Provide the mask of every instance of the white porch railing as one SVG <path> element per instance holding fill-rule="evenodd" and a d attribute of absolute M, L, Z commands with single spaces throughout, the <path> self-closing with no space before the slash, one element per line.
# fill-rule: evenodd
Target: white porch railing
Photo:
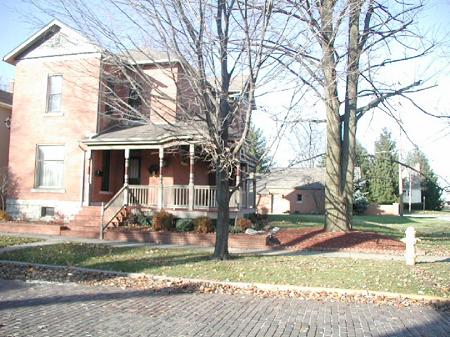
<path fill-rule="evenodd" d="M 200 186 L 196 185 L 198 186 L 194 186 L 194 208 L 201 208 L 199 209 L 208 208 L 216 208 L 216 187 L 214 186 Z"/>
<path fill-rule="evenodd" d="M 169 186 L 163 186 L 163 208 L 187 208 L 189 201 L 189 185 L 173 185 Z"/>
<path fill-rule="evenodd" d="M 157 185 L 128 185 L 128 206 L 142 206 L 152 208 L 156 208 L 160 206 L 160 187 Z M 163 187 L 162 194 L 162 208 L 176 208 L 187 209 L 189 206 L 189 185 L 170 185 Z M 216 186 L 200 185 L 194 185 L 193 209 L 212 209 L 217 208 L 216 197 Z M 246 194 L 244 191 L 241 198 L 239 191 L 235 191 L 230 198 L 230 208 L 238 208 L 242 198 L 242 208 L 249 208 L 253 207 L 253 193 L 249 192 Z"/>
<path fill-rule="evenodd" d="M 151 185 L 129 185 L 128 204 L 131 206 L 136 206 L 138 205 L 150 207 L 154 207 L 158 206 L 159 190 L 159 186 Z"/>

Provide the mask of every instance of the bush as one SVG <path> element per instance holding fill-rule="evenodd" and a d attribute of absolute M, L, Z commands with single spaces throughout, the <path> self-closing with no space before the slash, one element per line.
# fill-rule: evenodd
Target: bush
<path fill-rule="evenodd" d="M 193 220 L 195 231 L 199 233 L 210 233 L 214 232 L 214 227 L 212 223 L 211 219 L 205 216 L 201 216 Z"/>
<path fill-rule="evenodd" d="M 253 213 L 245 215 L 245 218 L 249 219 L 254 225 L 253 226 L 256 230 L 260 230 L 264 228 L 268 223 L 269 222 L 268 215 L 267 213 Z"/>
<path fill-rule="evenodd" d="M 360 215 L 364 213 L 367 209 L 369 205 L 368 199 L 367 198 L 363 193 L 358 190 L 354 194 L 353 209 L 354 213 Z"/>
<path fill-rule="evenodd" d="M 10 219 L 9 215 L 5 212 L 7 211 L 0 210 L 0 221 L 9 221 Z"/>
<path fill-rule="evenodd" d="M 162 211 L 156 212 L 154 214 L 152 220 L 152 229 L 156 231 L 164 230 L 169 231 L 174 229 L 175 228 L 174 223 L 174 216 L 170 213 L 164 210 L 160 210 Z"/>
<path fill-rule="evenodd" d="M 182 232 L 186 232 L 193 231 L 194 229 L 194 224 L 192 220 L 193 219 L 185 218 L 183 219 L 177 219 L 176 222 L 176 230 Z"/>
<path fill-rule="evenodd" d="M 243 231 L 244 231 L 249 228 L 251 228 L 253 227 L 253 223 L 249 219 L 243 218 L 239 218 L 238 220 L 237 218 L 236 225 L 238 226 L 235 226 L 239 228 Z"/>
<path fill-rule="evenodd" d="M 236 234 L 243 233 L 243 230 L 239 227 L 232 225 L 234 226 L 229 226 L 229 232 L 233 234 Z"/>
<path fill-rule="evenodd" d="M 152 225 L 152 219 L 151 214 L 142 212 L 140 212 L 135 215 L 135 223 L 142 226 L 149 227 Z"/>

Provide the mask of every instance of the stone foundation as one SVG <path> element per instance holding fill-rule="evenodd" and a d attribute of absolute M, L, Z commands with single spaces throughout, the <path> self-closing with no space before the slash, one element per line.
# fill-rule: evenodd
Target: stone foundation
<path fill-rule="evenodd" d="M 7 213 L 15 220 L 48 221 L 59 219 L 63 217 L 65 222 L 71 221 L 81 208 L 80 202 L 76 202 L 52 200 L 29 200 L 11 199 L 7 199 L 6 208 Z M 41 217 L 43 207 L 55 207 L 55 217 Z"/>

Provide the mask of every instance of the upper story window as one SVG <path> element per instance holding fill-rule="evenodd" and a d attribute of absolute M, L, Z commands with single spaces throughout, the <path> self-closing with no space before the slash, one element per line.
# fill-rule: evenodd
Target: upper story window
<path fill-rule="evenodd" d="M 131 88 L 129 92 L 128 103 L 130 106 L 131 107 L 139 111 L 142 104 L 141 95 L 138 88 Z"/>
<path fill-rule="evenodd" d="M 36 166 L 36 188 L 63 188 L 64 155 L 64 145 L 37 145 Z"/>
<path fill-rule="evenodd" d="M 297 194 L 297 203 L 302 203 L 303 202 L 303 198 L 302 194 Z"/>
<path fill-rule="evenodd" d="M 62 75 L 52 75 L 48 77 L 47 98 L 47 108 L 46 113 L 61 113 L 62 84 L 63 80 Z"/>

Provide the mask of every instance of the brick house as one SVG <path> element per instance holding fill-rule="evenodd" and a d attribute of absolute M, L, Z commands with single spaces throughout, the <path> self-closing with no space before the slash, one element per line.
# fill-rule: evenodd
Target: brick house
<path fill-rule="evenodd" d="M 12 107 L 12 93 L 6 91 L 0 90 L 0 173 L 7 169 L 8 163 L 9 146 L 10 132 L 9 128 L 10 124 Z"/>
<path fill-rule="evenodd" d="M 162 105 L 152 101 L 147 123 L 118 122 L 109 115 L 108 94 L 104 88 L 111 72 L 102 52 L 77 32 L 55 19 L 32 36 L 5 57 L 5 61 L 16 66 L 16 74 L 9 165 L 18 182 L 16 197 L 7 201 L 7 209 L 10 215 L 34 220 L 61 217 L 66 221 L 93 218 L 98 227 L 99 213 L 103 213 L 103 223 L 108 223 L 123 206 L 139 206 L 155 210 L 165 208 L 179 217 L 216 216 L 215 195 L 215 176 L 208 161 L 202 157 L 201 142 L 197 129 L 181 121 L 177 101 L 184 99 L 178 80 L 182 69 L 178 61 L 153 58 L 137 55 L 132 62 L 138 62 L 143 73 L 163 89 L 165 95 L 175 98 Z M 254 169 L 254 162 L 243 154 L 235 173 L 234 182 L 244 182 L 230 202 L 232 216 L 254 211 L 254 196 L 250 174 Z M 128 90 L 126 82 L 122 81 L 118 90 Z"/>
<path fill-rule="evenodd" d="M 257 178 L 257 192 L 256 203 L 258 212 L 269 214 L 294 213 L 313 214 L 323 214 L 325 210 L 325 168 L 278 168 Z"/>

